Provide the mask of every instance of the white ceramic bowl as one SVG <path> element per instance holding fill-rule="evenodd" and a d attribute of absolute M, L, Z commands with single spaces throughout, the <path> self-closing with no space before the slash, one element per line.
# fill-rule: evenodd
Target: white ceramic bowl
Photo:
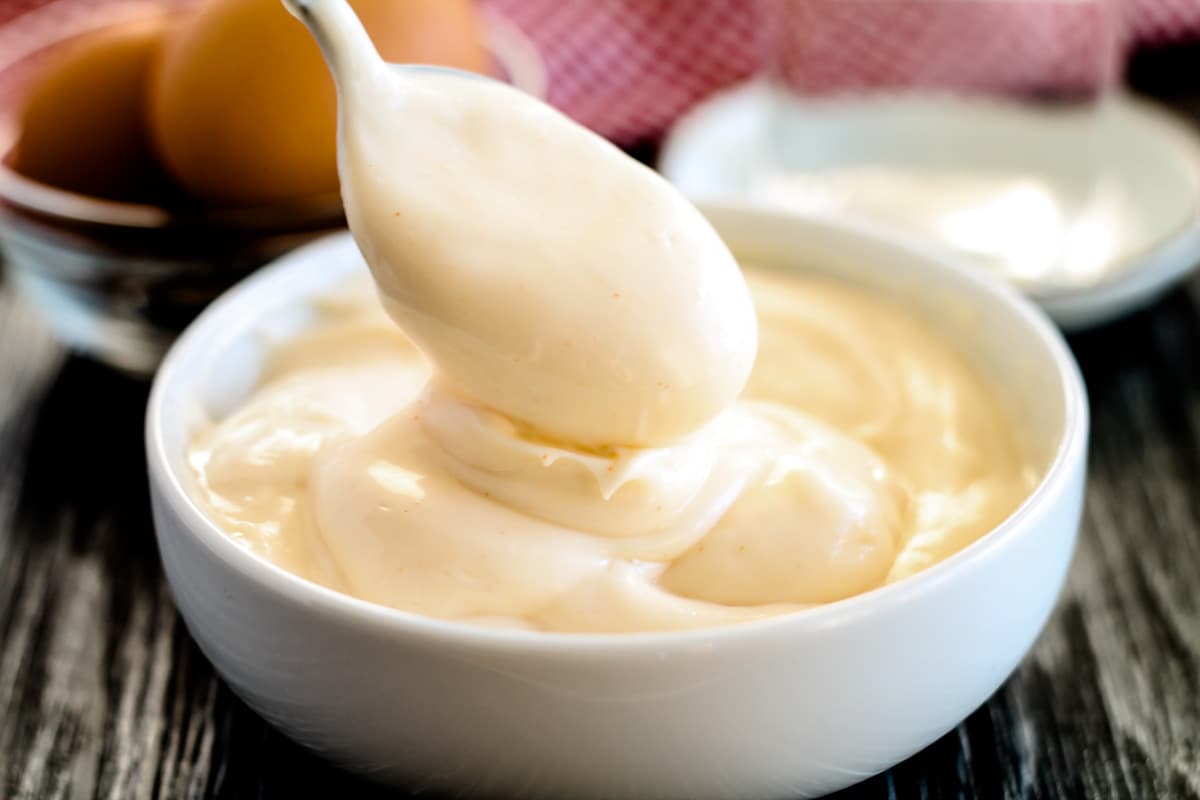
<path fill-rule="evenodd" d="M 944 735 L 999 687 L 1034 641 L 1053 606 L 1070 559 L 1080 516 L 1088 420 L 1084 390 L 1074 361 L 1057 332 L 1031 304 L 978 269 L 840 224 L 730 209 L 709 209 L 712 220 L 738 253 L 754 260 L 832 276 L 889 293 L 942 327 L 995 385 L 1009 392 L 1013 412 L 1046 461 L 1046 476 L 1026 503 L 1001 526 L 960 553 L 911 579 L 811 611 L 716 629 L 656 634 L 576 635 L 482 629 L 375 606 L 306 582 L 240 548 L 208 520 L 191 497 L 184 448 L 200 419 L 235 407 L 254 383 L 270 338 L 301 329 L 313 320 L 306 300 L 363 267 L 349 237 L 330 238 L 296 252 L 241 284 L 203 314 L 173 348 L 157 377 L 147 414 L 147 446 L 155 522 L 161 555 L 179 609 L 199 646 L 238 695 L 291 738 L 343 765 L 391 783 L 520 796 L 726 798 L 799 797 L 830 792 L 885 769 Z"/>
<path fill-rule="evenodd" d="M 851 216 L 914 235 L 973 258 L 979 267 L 1005 274 L 1067 331 L 1097 326 L 1149 304 L 1189 274 L 1200 260 L 1200 139 L 1195 126 L 1158 104 L 1118 91 L 1095 110 L 1087 110 L 916 95 L 852 98 L 810 105 L 801 112 L 785 113 L 786 103 L 764 84 L 753 82 L 722 92 L 696 105 L 674 125 L 662 147 L 659 170 L 693 200 L 731 202 L 813 216 Z M 962 193 L 981 189 L 941 184 L 941 200 L 926 196 L 908 203 L 906 190 L 886 182 L 852 196 L 825 181 L 847 165 L 901 170 L 936 168 L 931 175 L 1008 176 L 1009 200 L 961 218 L 954 238 L 947 232 L 945 215 L 952 205 L 973 205 Z M 1055 270 L 1024 275 L 1014 270 L 1016 263 L 1027 269 L 1045 259 L 1056 246 L 1073 253 L 1074 276 Z M 763 154 L 776 150 L 790 169 L 781 169 Z M 1019 236 L 1003 236 L 1004 229 L 1021 231 Z"/>

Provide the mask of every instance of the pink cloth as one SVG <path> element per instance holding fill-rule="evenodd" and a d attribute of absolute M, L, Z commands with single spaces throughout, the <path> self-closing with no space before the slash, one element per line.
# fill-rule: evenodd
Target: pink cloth
<path fill-rule="evenodd" d="M 1046 93 L 1079 93 L 1107 80 L 1117 53 L 1134 44 L 1167 42 L 1200 36 L 1200 0 L 1107 0 L 1103 3 L 1040 2 L 1036 0 L 995 0 L 987 4 L 965 0 L 567 0 L 480 0 L 484 6 L 518 26 L 536 45 L 549 75 L 548 100 L 590 127 L 623 144 L 659 136 L 679 114 L 713 92 L 745 79 L 773 61 L 785 79 L 805 91 L 912 83 Z M 0 0 L 0 59 L 34 28 L 64 28 L 68 17 L 140 0 Z M 30 10 L 55 5 L 21 20 Z"/>
<path fill-rule="evenodd" d="M 1122 52 L 1134 44 L 1166 42 L 1200 36 L 1200 0 L 1110 0 L 1106 3 L 1076 3 L 1000 0 L 988 4 L 958 0 L 544 0 L 483 0 L 483 4 L 516 24 L 536 43 L 548 70 L 548 101 L 617 142 L 627 143 L 660 135 L 681 112 L 711 93 L 750 76 L 772 61 L 786 80 L 807 91 L 917 83 L 929 85 L 1057 94 L 1089 92 L 1113 78 Z"/>
<path fill-rule="evenodd" d="M 1004 2 L 901 0 L 880 3 L 873 0 L 779 0 L 768 5 L 767 25 L 775 33 L 773 46 L 765 57 L 778 80 L 800 92 L 813 96 L 834 91 L 856 91 L 904 87 L 1061 96 L 1087 94 L 1114 82 L 1121 58 L 1120 26 L 1115 2 Z"/>

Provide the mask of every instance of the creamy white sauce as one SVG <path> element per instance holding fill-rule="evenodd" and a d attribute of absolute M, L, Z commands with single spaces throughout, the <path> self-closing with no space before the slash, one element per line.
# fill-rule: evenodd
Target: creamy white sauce
<path fill-rule="evenodd" d="M 743 400 L 671 448 L 566 448 L 540 439 L 501 415 L 439 395 L 426 359 L 383 312 L 367 285 L 322 300 L 315 329 L 276 348 L 260 387 L 238 411 L 198 434 L 189 453 L 204 505 L 224 529 L 253 551 L 310 580 L 370 601 L 437 617 L 568 632 L 658 630 L 721 624 L 787 612 L 856 594 L 912 574 L 956 552 L 994 527 L 1024 499 L 1038 476 L 1024 461 L 1007 417 L 956 352 L 919 322 L 869 294 L 833 284 L 751 270 L 749 275 L 761 327 L 761 348 Z"/>
<path fill-rule="evenodd" d="M 756 325 L 751 302 L 731 253 L 693 205 L 660 176 L 547 105 L 505 84 L 464 74 L 398 69 L 381 61 L 346 4 L 316 0 L 305 4 L 335 72 L 339 94 L 339 172 L 349 225 L 372 270 L 386 309 L 434 363 L 444 391 L 483 404 L 567 444 L 641 446 L 671 444 L 726 408 L 740 393 L 755 357 Z"/>
<path fill-rule="evenodd" d="M 189 454 L 208 510 L 236 539 L 291 571 L 364 599 L 430 616 L 559 631 L 640 631 L 723 624 L 837 600 L 905 576 L 955 551 L 990 529 L 1019 503 L 1031 484 L 1004 416 L 949 346 L 887 304 L 836 286 L 762 275 L 754 278 L 755 302 L 732 255 L 700 214 L 662 179 L 545 105 L 499 84 L 473 78 L 397 70 L 381 63 L 343 0 L 297 2 L 322 43 L 340 88 L 339 165 L 348 217 L 390 321 L 363 291 L 328 300 L 325 320 L 303 337 L 280 347 L 260 388 L 239 411 L 197 435 Z"/>

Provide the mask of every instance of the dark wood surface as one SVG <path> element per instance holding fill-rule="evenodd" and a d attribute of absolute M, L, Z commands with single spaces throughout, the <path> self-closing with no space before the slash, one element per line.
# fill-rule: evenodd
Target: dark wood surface
<path fill-rule="evenodd" d="M 159 567 L 148 512 L 141 429 L 147 386 L 61 352 L 35 318 L 0 284 L 0 798 L 368 798 L 394 796 L 355 780 L 290 744 L 231 695 L 189 638 L 174 610 Z M 1003 688 L 956 730 L 897 768 L 843 793 L 840 798 L 1200 798 L 1200 316 L 1200 280 L 1193 280 L 1143 313 L 1071 341 L 1088 381 L 1094 419 L 1087 504 L 1080 542 L 1061 604 L 1033 652 Z M 1184 107 L 1192 101 L 1184 91 L 1171 98 Z"/>

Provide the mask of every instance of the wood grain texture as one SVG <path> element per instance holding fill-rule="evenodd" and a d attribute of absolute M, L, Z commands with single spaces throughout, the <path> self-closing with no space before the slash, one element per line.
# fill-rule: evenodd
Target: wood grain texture
<path fill-rule="evenodd" d="M 395 797 L 331 768 L 277 734 L 238 701 L 213 673 L 176 616 L 159 567 L 150 525 L 140 430 L 147 387 L 60 351 L 37 321 L 0 284 L 0 800 L 206 798 Z M 1088 381 L 1093 417 L 1090 480 L 1081 539 L 1060 606 L 1034 650 L 1002 689 L 952 733 L 892 770 L 838 795 L 841 800 L 972 798 L 1059 800 L 1081 798 L 1200 800 L 1200 362 L 1200 278 L 1145 312 L 1071 342 Z"/>

